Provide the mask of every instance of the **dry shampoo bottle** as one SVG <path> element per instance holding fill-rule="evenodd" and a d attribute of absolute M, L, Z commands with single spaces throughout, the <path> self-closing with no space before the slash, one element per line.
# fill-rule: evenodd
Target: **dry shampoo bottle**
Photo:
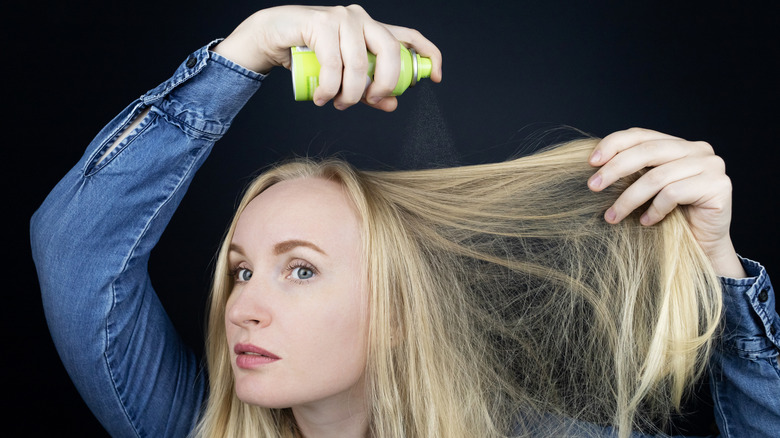
<path fill-rule="evenodd" d="M 318 81 L 320 67 L 315 54 L 312 50 L 305 46 L 291 47 L 293 90 L 296 101 L 312 100 Z M 408 87 L 413 86 L 421 79 L 430 77 L 432 67 L 430 58 L 422 57 L 412 49 L 401 46 L 401 68 L 398 83 L 392 92 L 393 96 L 401 95 Z M 375 54 L 368 53 L 369 66 L 367 84 L 373 79 L 376 61 Z"/>

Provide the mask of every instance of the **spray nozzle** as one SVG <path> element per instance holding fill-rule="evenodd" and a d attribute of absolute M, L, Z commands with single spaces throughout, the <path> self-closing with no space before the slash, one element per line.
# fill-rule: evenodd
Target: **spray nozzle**
<path fill-rule="evenodd" d="M 432 63 L 430 58 L 419 56 L 421 55 L 416 55 L 417 59 L 418 67 L 418 78 L 416 79 L 430 78 L 432 70 Z"/>

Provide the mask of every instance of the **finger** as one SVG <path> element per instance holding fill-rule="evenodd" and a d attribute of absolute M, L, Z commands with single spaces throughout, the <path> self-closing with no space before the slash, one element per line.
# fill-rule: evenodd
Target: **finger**
<path fill-rule="evenodd" d="M 394 36 L 398 40 L 405 43 L 409 47 L 413 47 L 420 55 L 431 59 L 432 65 L 431 80 L 437 83 L 442 81 L 442 56 L 440 50 L 429 40 L 416 30 L 404 27 L 391 25 L 384 25 Z"/>
<path fill-rule="evenodd" d="M 700 181 L 714 181 L 721 177 L 725 177 L 725 173 L 717 172 L 716 165 L 707 161 L 720 160 L 718 156 L 710 160 L 695 157 L 678 160 L 650 170 L 639 178 L 623 192 L 605 214 L 605 219 L 611 223 L 618 223 L 638 208 L 652 199 L 665 190 L 667 191 L 666 196 L 673 194 L 673 199 L 683 203 L 689 203 L 693 202 L 692 198 L 697 198 L 711 195 L 711 189 L 705 185 L 694 186 L 699 190 L 695 192 L 676 192 L 682 187 L 695 187 L 689 185 L 683 186 L 678 183 L 686 180 L 693 179 Z"/>
<path fill-rule="evenodd" d="M 645 168 L 658 166 L 687 157 L 700 156 L 714 156 L 711 146 L 704 142 L 690 142 L 675 138 L 669 139 L 665 138 L 645 141 L 622 151 L 610 159 L 589 179 L 588 184 L 591 189 L 599 192 L 621 178 L 635 173 Z"/>
<path fill-rule="evenodd" d="M 656 195 L 648 208 L 640 218 L 640 223 L 647 226 L 653 225 L 659 222 L 678 206 L 693 204 L 701 198 L 701 178 L 694 177 L 679 181 L 666 186 Z"/>
<path fill-rule="evenodd" d="M 401 65 L 400 56 L 400 45 L 397 39 L 383 26 L 377 23 L 373 23 L 366 26 L 364 31 L 368 50 L 372 53 L 376 55 L 376 65 L 373 80 L 366 91 L 365 96 L 368 103 L 377 103 L 385 97 L 390 96 L 397 83 L 399 78 Z"/>
<path fill-rule="evenodd" d="M 616 132 L 608 135 L 601 140 L 594 149 L 589 158 L 589 163 L 594 166 L 598 166 L 607 162 L 620 152 L 633 147 L 641 143 L 654 140 L 673 139 L 680 139 L 673 136 L 655 131 L 641 128 L 631 128 L 626 130 Z"/>
<path fill-rule="evenodd" d="M 370 103 L 364 98 L 362 102 L 369 106 L 383 111 L 390 112 L 394 111 L 397 107 L 398 103 L 397 102 L 397 98 L 393 96 L 389 96 L 383 98 L 375 103 Z"/>
<path fill-rule="evenodd" d="M 339 31 L 337 27 L 332 26 L 322 25 L 314 35 L 311 41 L 307 42 L 315 53 L 320 66 L 320 71 L 318 84 L 313 96 L 314 103 L 320 107 L 336 96 L 339 91 L 341 85 L 343 68 L 341 50 L 339 42 Z"/>
<path fill-rule="evenodd" d="M 359 102 L 364 93 L 367 79 L 368 63 L 365 40 L 362 25 L 354 20 L 350 20 L 340 26 L 339 33 L 340 49 L 343 67 L 340 91 L 333 101 L 337 109 L 344 109 Z"/>
<path fill-rule="evenodd" d="M 724 174 L 711 175 L 709 172 L 695 177 L 689 178 L 670 184 L 662 189 L 655 197 L 650 205 L 640 218 L 640 222 L 644 225 L 652 225 L 659 222 L 675 208 L 681 205 L 693 205 L 699 208 L 704 208 L 716 212 L 720 212 L 730 210 L 731 181 L 729 177 Z"/>

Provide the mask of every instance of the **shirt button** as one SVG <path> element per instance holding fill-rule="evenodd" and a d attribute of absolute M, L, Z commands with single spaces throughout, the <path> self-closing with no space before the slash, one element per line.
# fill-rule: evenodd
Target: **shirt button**
<path fill-rule="evenodd" d="M 758 295 L 758 300 L 763 303 L 764 301 L 765 303 L 768 299 L 768 295 L 769 287 L 762 289 Z"/>
<path fill-rule="evenodd" d="M 191 68 L 195 66 L 197 62 L 197 58 L 193 56 L 190 56 L 186 63 L 186 67 L 189 68 Z"/>
<path fill-rule="evenodd" d="M 770 327 L 770 332 L 773 336 L 774 335 L 776 334 L 776 330 L 774 326 Z"/>

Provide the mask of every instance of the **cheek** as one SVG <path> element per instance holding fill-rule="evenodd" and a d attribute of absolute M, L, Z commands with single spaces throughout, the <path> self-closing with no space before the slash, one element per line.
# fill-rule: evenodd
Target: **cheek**
<path fill-rule="evenodd" d="M 307 339 L 308 343 L 316 354 L 336 360 L 342 363 L 349 362 L 353 366 L 363 366 L 367 351 L 368 311 L 364 293 L 342 303 L 332 303 L 328 306 L 323 306 L 318 309 L 319 315 L 305 318 L 306 329 L 301 332 Z"/>

